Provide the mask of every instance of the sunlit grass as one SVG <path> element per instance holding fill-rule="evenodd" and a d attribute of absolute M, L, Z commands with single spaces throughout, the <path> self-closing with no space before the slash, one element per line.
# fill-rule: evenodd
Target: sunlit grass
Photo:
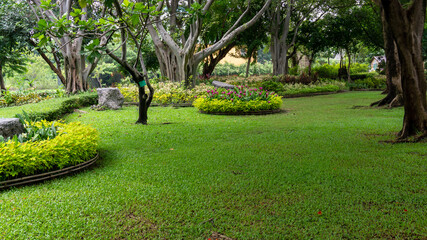
<path fill-rule="evenodd" d="M 426 143 L 385 145 L 379 141 L 394 139 L 394 133 L 401 129 L 403 109 L 375 109 L 353 106 L 365 106 L 381 97 L 378 92 L 352 92 L 341 94 L 283 100 L 286 113 L 262 116 L 223 116 L 199 114 L 195 108 L 152 107 L 149 111 L 149 126 L 135 125 L 137 118 L 137 107 L 129 107 L 116 111 L 95 111 L 84 109 L 88 114 L 77 113 L 67 117 L 67 121 L 80 121 L 94 126 L 101 132 L 100 153 L 102 158 L 95 168 L 75 175 L 30 186 L 0 192 L 0 238 L 16 239 L 207 239 L 217 232 L 234 239 L 382 239 L 393 238 L 420 239 L 426 237 Z M 11 108 L 7 113 L 20 112 L 19 108 Z"/>

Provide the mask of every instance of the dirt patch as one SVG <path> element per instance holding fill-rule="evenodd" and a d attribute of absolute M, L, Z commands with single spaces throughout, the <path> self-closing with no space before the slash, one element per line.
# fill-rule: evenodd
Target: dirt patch
<path fill-rule="evenodd" d="M 113 239 L 151 239 L 153 235 L 158 231 L 158 226 L 154 222 L 147 218 L 142 214 L 137 211 L 133 208 L 129 208 L 129 209 L 120 213 L 115 216 L 115 219 L 120 227 L 122 231 Z"/>
<path fill-rule="evenodd" d="M 207 239 L 214 240 L 233 240 L 233 239 L 222 234 L 217 232 L 213 232 L 211 236 Z"/>

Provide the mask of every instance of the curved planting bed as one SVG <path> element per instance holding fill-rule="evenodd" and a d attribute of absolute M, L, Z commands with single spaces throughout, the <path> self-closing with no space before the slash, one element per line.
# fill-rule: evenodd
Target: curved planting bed
<path fill-rule="evenodd" d="M 27 181 L 34 182 L 76 171 L 90 165 L 96 161 L 98 133 L 95 129 L 77 122 L 70 123 L 41 121 L 39 122 L 25 122 L 26 132 L 5 142 L 0 142 L 0 188 L 23 184 L 20 182 Z"/>
<path fill-rule="evenodd" d="M 233 90 L 217 89 L 208 91 L 208 95 L 196 99 L 193 104 L 197 108 L 203 113 L 216 114 L 238 115 L 259 114 L 268 114 L 282 112 L 280 108 L 282 104 L 282 98 L 273 92 L 265 91 L 261 88 L 245 88 L 241 85 Z"/>

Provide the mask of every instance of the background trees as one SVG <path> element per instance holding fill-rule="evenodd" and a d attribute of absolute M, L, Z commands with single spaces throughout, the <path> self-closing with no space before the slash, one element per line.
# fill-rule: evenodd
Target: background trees
<path fill-rule="evenodd" d="M 3 76 L 5 67 L 8 68 L 9 73 L 16 72 L 20 73 L 25 71 L 25 53 L 27 50 L 27 41 L 30 35 L 31 28 L 33 24 L 30 17 L 27 17 L 29 9 L 24 3 L 11 0 L 5 0 L 0 2 L 0 92 L 6 89 Z"/>

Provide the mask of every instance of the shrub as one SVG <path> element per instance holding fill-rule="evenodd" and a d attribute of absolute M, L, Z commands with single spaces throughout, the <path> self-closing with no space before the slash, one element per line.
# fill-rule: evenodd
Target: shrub
<path fill-rule="evenodd" d="M 162 105 L 166 105 L 180 103 L 190 103 L 194 100 L 194 96 L 201 96 L 206 94 L 207 90 L 213 89 L 213 87 L 203 84 L 198 85 L 192 89 L 185 89 L 181 87 L 179 83 L 175 83 L 169 82 L 168 83 L 162 82 L 151 84 L 155 90 L 153 98 L 153 102 Z M 132 102 L 138 102 L 138 88 L 134 84 L 126 86 L 120 85 L 118 87 L 122 93 L 125 98 L 125 101 Z"/>
<path fill-rule="evenodd" d="M 373 77 L 372 76 L 362 79 L 355 80 L 353 83 L 349 83 L 348 86 L 351 89 L 349 90 L 360 89 L 385 89 L 386 87 L 386 78 L 385 76 L 381 76 Z"/>
<path fill-rule="evenodd" d="M 95 94 L 90 94 L 92 95 L 81 96 L 74 98 L 69 99 L 61 103 L 61 105 L 59 108 L 55 109 L 45 112 L 33 113 L 29 113 L 28 115 L 31 120 L 35 121 L 45 119 L 43 120 L 52 121 L 57 120 L 64 116 L 66 114 L 72 113 L 74 109 L 76 109 L 93 105 L 96 105 L 98 101 L 98 96 Z"/>
<path fill-rule="evenodd" d="M 54 92 L 50 91 L 41 92 L 29 91 L 19 91 L 17 92 L 5 91 L 1 97 L 0 95 L 0 107 L 5 107 L 22 105 L 24 104 L 40 102 L 41 101 L 60 96 L 58 91 Z"/>
<path fill-rule="evenodd" d="M 338 78 L 338 76 L 339 64 L 330 65 L 328 64 L 324 64 L 322 65 L 313 67 L 312 72 L 317 73 L 319 78 L 323 78 L 334 79 Z"/>
<path fill-rule="evenodd" d="M 249 112 L 254 112 L 268 110 L 275 110 L 280 109 L 282 102 L 282 98 L 273 92 L 265 91 L 262 88 L 258 89 L 253 89 L 243 88 L 242 86 L 233 90 L 229 90 L 219 89 L 219 91 L 209 91 L 207 96 L 199 97 L 194 101 L 193 105 L 201 111 L 208 113 L 226 113 Z"/>
<path fill-rule="evenodd" d="M 311 75 L 311 76 L 304 73 L 300 74 L 302 75 L 296 76 L 289 75 L 269 76 L 265 78 L 264 77 L 264 81 L 268 81 L 270 80 L 282 83 L 283 84 L 294 84 L 298 83 L 305 84 L 309 84 L 314 83 L 318 81 L 318 75 L 316 74 Z"/>
<path fill-rule="evenodd" d="M 282 84 L 279 82 L 274 81 L 270 80 L 266 81 L 263 81 L 261 85 L 262 85 L 262 88 L 268 91 L 278 92 L 283 91 L 283 84 Z"/>
<path fill-rule="evenodd" d="M 42 124 L 50 126 L 54 125 L 57 129 L 57 136 L 51 139 L 36 141 L 30 141 L 22 143 L 16 141 L 10 140 L 6 142 L 0 142 L 0 181 L 36 174 L 75 165 L 88 160 L 95 156 L 96 152 L 98 135 L 97 131 L 91 127 L 83 125 L 77 122 L 66 124 L 59 122 L 44 122 L 33 124 L 38 125 Z"/>
<path fill-rule="evenodd" d="M 325 82 L 319 82 L 315 84 L 311 84 L 307 85 L 303 84 L 288 84 L 284 85 L 284 89 L 283 91 L 278 93 L 280 95 L 285 96 L 289 96 L 296 95 L 313 93 L 330 92 L 335 92 L 346 89 L 345 88 L 345 83 L 337 81 L 329 81 Z"/>

